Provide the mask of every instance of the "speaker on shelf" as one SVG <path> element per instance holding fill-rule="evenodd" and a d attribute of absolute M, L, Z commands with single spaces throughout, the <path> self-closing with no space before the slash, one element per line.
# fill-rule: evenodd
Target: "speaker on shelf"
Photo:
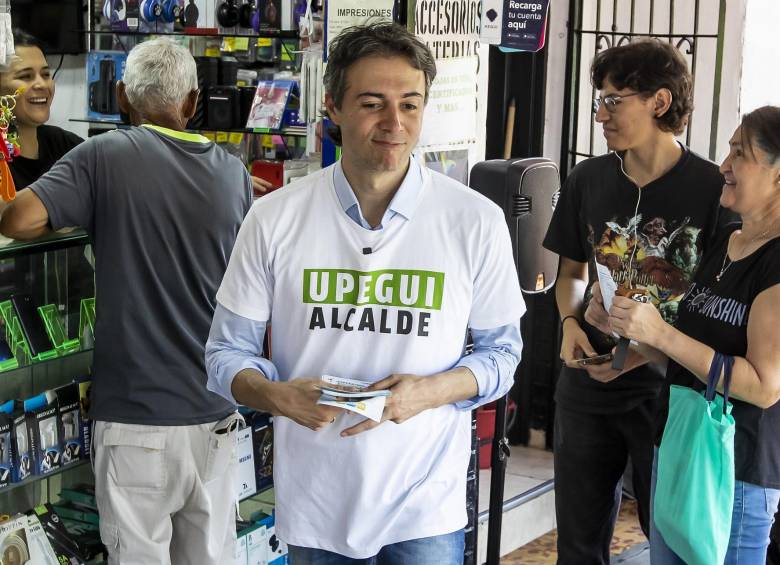
<path fill-rule="evenodd" d="M 208 88 L 206 99 L 207 117 L 208 128 L 216 130 L 227 130 L 240 127 L 240 106 L 238 88 L 234 86 L 212 86 Z"/>
<path fill-rule="evenodd" d="M 504 211 L 509 228 L 516 265 L 522 290 L 527 293 L 544 292 L 553 286 L 557 277 L 558 256 L 542 247 L 542 243 L 559 196 L 560 184 L 558 169 L 554 162 L 544 158 L 527 158 L 523 159 L 493 160 L 477 163 L 471 171 L 470 186 L 499 205 Z"/>
<path fill-rule="evenodd" d="M 208 86 L 217 85 L 219 82 L 219 58 L 215 57 L 202 56 L 198 56 L 193 58 L 195 59 L 199 81 L 202 79 L 206 84 Z"/>
<path fill-rule="evenodd" d="M 219 58 L 218 71 L 219 75 L 217 84 L 223 86 L 232 86 L 237 84 L 238 61 L 235 57 L 229 56 L 223 56 Z"/>

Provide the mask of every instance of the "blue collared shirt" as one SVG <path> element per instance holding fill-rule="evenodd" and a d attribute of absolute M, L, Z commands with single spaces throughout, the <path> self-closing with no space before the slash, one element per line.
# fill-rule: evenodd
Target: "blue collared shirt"
<path fill-rule="evenodd" d="M 417 204 L 423 181 L 419 163 L 414 159 L 410 159 L 410 165 L 405 177 L 388 206 L 379 225 L 373 228 L 365 219 L 359 203 L 343 172 L 340 160 L 333 169 L 333 177 L 335 192 L 341 206 L 349 217 L 364 228 L 370 230 L 379 230 L 387 226 L 392 219 L 399 215 L 406 220 L 411 219 Z"/>
<path fill-rule="evenodd" d="M 236 404 L 232 391 L 232 381 L 237 373 L 245 369 L 255 369 L 262 373 L 270 380 L 279 380 L 278 370 L 270 360 L 262 357 L 262 349 L 267 323 L 244 318 L 218 303 L 206 347 L 206 364 L 208 375 L 207 388 Z M 454 366 L 467 368 L 474 374 L 478 387 L 478 396 L 455 403 L 458 408 L 468 410 L 499 398 L 508 392 L 514 381 L 514 373 L 521 356 L 522 346 L 520 319 L 513 323 L 488 330 L 471 330 L 473 351 L 470 355 L 464 355 Z M 358 201 L 343 172 L 340 161 L 333 169 L 335 192 L 343 210 L 351 219 L 366 229 L 382 230 L 390 221 L 408 221 L 413 216 L 423 184 L 423 176 L 418 162 L 411 157 L 409 169 L 403 181 L 387 208 L 379 225 L 373 227 L 365 220 Z"/>

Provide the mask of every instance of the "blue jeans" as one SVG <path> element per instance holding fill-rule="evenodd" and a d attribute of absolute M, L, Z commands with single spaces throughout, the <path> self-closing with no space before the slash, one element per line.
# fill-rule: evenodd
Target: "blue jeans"
<path fill-rule="evenodd" d="M 464 554 L 464 530 L 459 530 L 453 533 L 404 541 L 389 545 L 383 547 L 377 555 L 364 559 L 354 559 L 324 550 L 289 545 L 289 560 L 291 565 L 442 565 L 462 565 Z"/>
<path fill-rule="evenodd" d="M 780 490 L 762 487 L 741 481 L 736 481 L 731 531 L 727 553 L 723 565 L 755 565 L 765 564 L 770 531 L 780 498 Z M 652 472 L 650 550 L 651 565 L 685 565 L 685 562 L 681 559 L 669 548 L 652 520 L 652 515 L 657 472 L 658 452 L 656 448 Z"/>

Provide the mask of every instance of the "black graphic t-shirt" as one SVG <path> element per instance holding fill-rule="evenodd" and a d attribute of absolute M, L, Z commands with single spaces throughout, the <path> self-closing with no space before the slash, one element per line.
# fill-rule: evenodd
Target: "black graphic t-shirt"
<path fill-rule="evenodd" d="M 544 242 L 546 248 L 574 261 L 590 263 L 591 283 L 596 279 L 593 259 L 608 268 L 617 283 L 629 282 L 632 287 L 644 289 L 666 320 L 672 324 L 676 320 L 678 304 L 688 287 L 702 255 L 725 220 L 735 217 L 719 206 L 723 180 L 715 164 L 683 148 L 683 154 L 672 169 L 640 190 L 621 170 L 620 158 L 614 153 L 589 159 L 577 165 L 566 180 Z M 569 409 L 593 413 L 615 413 L 628 411 L 647 399 L 656 397 L 663 379 L 661 374 L 646 365 L 630 371 L 609 383 L 601 383 L 590 378 L 586 371 L 564 367 L 556 387 L 556 401 Z M 603 354 L 615 346 L 615 341 L 583 321 L 582 326 L 596 351 Z M 591 298 L 586 295 L 585 306 Z"/>
<path fill-rule="evenodd" d="M 715 278 L 722 268 L 730 233 L 740 226 L 734 223 L 706 256 L 688 292 L 680 304 L 676 327 L 685 334 L 725 354 L 744 357 L 747 351 L 747 329 L 752 303 L 761 292 L 780 283 L 780 238 L 769 241 L 749 256 L 728 266 L 719 283 Z M 780 402 L 767 410 L 733 398 L 729 399 L 733 406 L 732 414 L 736 423 L 735 448 L 735 463 L 736 479 L 769 488 L 780 488 Z M 669 385 L 684 385 L 700 391 L 707 387 L 685 368 L 670 360 L 666 382 L 662 390 L 656 440 L 660 442 L 668 413 Z"/>

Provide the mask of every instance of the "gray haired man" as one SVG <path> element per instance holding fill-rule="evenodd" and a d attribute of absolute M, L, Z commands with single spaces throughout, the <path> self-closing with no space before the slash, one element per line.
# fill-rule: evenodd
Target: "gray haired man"
<path fill-rule="evenodd" d="M 241 222 L 251 204 L 251 180 L 243 164 L 200 135 L 184 132 L 185 125 L 194 112 L 198 94 L 195 63 L 187 49 L 159 38 L 136 46 L 128 56 L 123 81 L 116 86 L 119 104 L 135 126 L 95 137 L 74 149 L 7 207 L 0 222 L 2 234 L 19 239 L 33 238 L 66 226 L 82 226 L 95 241 L 97 298 L 91 417 L 95 420 L 93 442 L 101 536 L 110 553 L 109 563 L 136 564 L 165 563 L 232 564 L 235 541 L 234 431 L 240 418 L 232 404 L 207 390 L 204 351 L 219 286 Z"/>

